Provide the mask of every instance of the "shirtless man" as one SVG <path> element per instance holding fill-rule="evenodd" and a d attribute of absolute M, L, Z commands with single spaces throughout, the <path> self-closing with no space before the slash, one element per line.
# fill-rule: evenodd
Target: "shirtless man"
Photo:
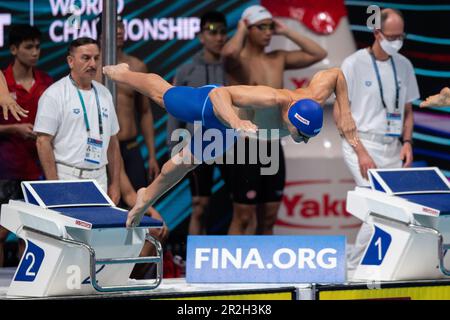
<path fill-rule="evenodd" d="M 120 129 L 118 136 L 121 152 L 125 166 L 125 170 L 135 190 L 148 185 L 148 176 L 151 180 L 159 174 L 159 167 L 156 158 L 154 138 L 154 122 L 149 100 L 145 97 L 137 93 L 129 87 L 120 83 L 117 87 L 117 113 Z M 117 57 L 118 63 L 125 63 L 129 65 L 131 70 L 144 73 L 148 72 L 144 62 L 135 57 L 128 55 L 123 52 L 124 40 L 124 26 L 120 17 L 118 17 L 117 26 Z M 140 117 L 140 126 L 143 137 L 149 152 L 149 172 L 145 172 L 144 160 L 141 155 L 139 144 L 136 140 L 138 133 L 138 129 L 136 121 L 136 109 Z M 100 38 L 102 32 L 101 27 L 102 23 L 100 18 L 97 24 L 98 37 Z M 101 82 L 101 70 L 97 75 L 97 81 Z"/>
<path fill-rule="evenodd" d="M 439 94 L 434 95 L 430 96 L 424 101 L 420 104 L 421 109 L 422 108 L 427 107 L 449 107 L 450 105 L 450 88 L 446 87 L 441 90 Z"/>
<path fill-rule="evenodd" d="M 295 69 L 307 67 L 325 58 L 328 53 L 315 42 L 289 29 L 281 23 L 273 19 L 271 14 L 265 7 L 255 5 L 247 8 L 243 13 L 236 33 L 224 47 L 222 51 L 226 71 L 231 85 L 263 85 L 279 89 L 283 88 L 283 70 Z M 228 172 L 233 201 L 233 217 L 229 229 L 229 234 L 272 234 L 281 202 L 285 183 L 285 163 L 283 150 L 280 143 L 275 144 L 268 141 L 267 150 L 274 147 L 279 148 L 280 159 L 278 172 L 273 175 L 259 175 L 260 169 L 264 165 L 259 162 L 255 164 L 237 164 L 228 166 Z M 286 37 L 299 46 L 300 50 L 290 51 L 278 50 L 266 53 L 265 48 L 269 45 L 273 35 L 280 35 Z M 277 116 L 278 110 L 275 108 L 263 110 L 258 110 L 254 116 L 262 121 L 271 121 L 270 119 Z"/>
<path fill-rule="evenodd" d="M 7 84 L 2 71 L 0 71 L 0 105 L 2 108 L 3 116 L 4 120 L 8 120 L 8 112 L 10 112 L 17 121 L 21 121 L 21 117 L 28 117 L 29 112 L 18 105 L 17 103 L 10 95 Z"/>
<path fill-rule="evenodd" d="M 307 141 L 318 134 L 321 130 L 323 119 L 322 105 L 334 92 L 336 96 L 336 109 L 338 129 L 351 145 L 357 145 L 356 127 L 350 112 L 346 82 L 343 74 L 339 68 L 335 68 L 319 72 L 314 76 L 308 87 L 295 90 L 279 89 L 263 86 L 237 86 L 223 87 L 207 86 L 199 88 L 173 86 L 158 75 L 140 73 L 131 71 L 126 63 L 113 66 L 105 66 L 102 71 L 113 80 L 119 83 L 126 84 L 150 98 L 173 116 L 185 122 L 201 121 L 204 127 L 218 129 L 224 134 L 227 129 L 251 131 L 255 132 L 259 127 L 263 129 L 272 128 L 278 128 L 281 136 L 289 135 L 298 143 Z M 154 204 L 156 200 L 171 188 L 191 170 L 198 166 L 190 149 L 186 148 L 165 163 L 159 176 L 146 188 L 138 190 L 136 204 L 128 214 L 127 227 L 137 226 L 147 208 Z M 271 119 L 262 121 L 254 115 L 253 111 L 266 108 L 276 108 L 278 116 Z M 189 163 L 178 160 L 187 154 L 191 157 Z"/>

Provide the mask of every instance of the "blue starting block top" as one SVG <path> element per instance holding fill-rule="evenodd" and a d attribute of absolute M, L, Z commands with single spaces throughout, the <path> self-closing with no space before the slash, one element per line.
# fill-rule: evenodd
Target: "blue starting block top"
<path fill-rule="evenodd" d="M 432 168 L 396 169 L 369 169 L 369 176 L 372 188 L 373 189 L 390 194 L 412 194 L 435 193 L 450 193 L 450 184 L 440 170 L 434 167 Z"/>
<path fill-rule="evenodd" d="M 114 228 L 125 227 L 128 212 L 115 207 L 114 204 L 94 180 L 78 180 L 76 181 L 38 181 L 22 182 L 22 188 L 26 202 L 40 206 L 44 208 L 50 208 L 66 216 L 87 222 L 92 224 L 92 229 L 107 228 Z M 144 215 L 139 227 L 163 227 L 163 222 Z"/>
<path fill-rule="evenodd" d="M 125 227 L 127 218 L 127 213 L 129 212 L 117 208 L 109 207 L 66 207 L 62 208 L 56 208 L 55 210 L 66 216 L 91 223 L 93 229 L 108 228 L 114 228 Z M 157 228 L 163 226 L 162 221 L 145 216 L 144 216 L 140 223 L 139 227 Z"/>
<path fill-rule="evenodd" d="M 81 180 L 79 181 L 41 181 L 23 182 L 22 187 L 26 202 L 34 204 L 46 208 L 72 206 L 109 206 L 113 205 L 112 201 L 109 198 L 93 180 Z"/>
<path fill-rule="evenodd" d="M 374 189 L 391 195 L 395 195 L 414 203 L 439 210 L 441 214 L 450 214 L 450 185 L 447 179 L 438 168 L 433 167 L 431 168 L 398 169 L 372 169 L 368 171 L 372 189 Z"/>

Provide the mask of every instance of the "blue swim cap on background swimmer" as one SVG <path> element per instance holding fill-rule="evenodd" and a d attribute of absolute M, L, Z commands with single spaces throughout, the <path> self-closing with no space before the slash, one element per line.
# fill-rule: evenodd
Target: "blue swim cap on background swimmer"
<path fill-rule="evenodd" d="M 301 99 L 294 103 L 290 108 L 288 112 L 288 118 L 293 125 L 303 134 L 309 137 L 317 136 L 321 130 L 323 123 L 323 110 L 320 104 L 315 101 L 311 99 Z"/>

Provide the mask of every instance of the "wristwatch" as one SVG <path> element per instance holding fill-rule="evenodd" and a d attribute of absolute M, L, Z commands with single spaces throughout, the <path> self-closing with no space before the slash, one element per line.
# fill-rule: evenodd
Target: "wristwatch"
<path fill-rule="evenodd" d="M 409 143 L 412 147 L 413 145 L 413 141 L 409 139 L 405 139 L 404 141 L 402 138 L 402 144 Z"/>

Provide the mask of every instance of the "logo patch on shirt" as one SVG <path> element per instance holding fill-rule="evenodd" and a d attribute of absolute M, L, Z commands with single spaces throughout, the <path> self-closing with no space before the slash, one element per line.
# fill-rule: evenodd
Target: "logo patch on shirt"
<path fill-rule="evenodd" d="M 372 82 L 370 81 L 365 81 L 365 85 L 368 87 L 370 87 L 372 84 Z"/>
<path fill-rule="evenodd" d="M 102 107 L 102 114 L 104 118 L 108 118 L 108 108 Z"/>
<path fill-rule="evenodd" d="M 78 108 L 74 108 L 73 111 L 73 113 L 77 115 L 80 114 L 80 109 Z"/>
<path fill-rule="evenodd" d="M 308 125 L 310 124 L 310 121 L 302 117 L 297 113 L 294 114 L 296 115 L 294 115 L 296 119 L 303 123 L 303 124 Z"/>

